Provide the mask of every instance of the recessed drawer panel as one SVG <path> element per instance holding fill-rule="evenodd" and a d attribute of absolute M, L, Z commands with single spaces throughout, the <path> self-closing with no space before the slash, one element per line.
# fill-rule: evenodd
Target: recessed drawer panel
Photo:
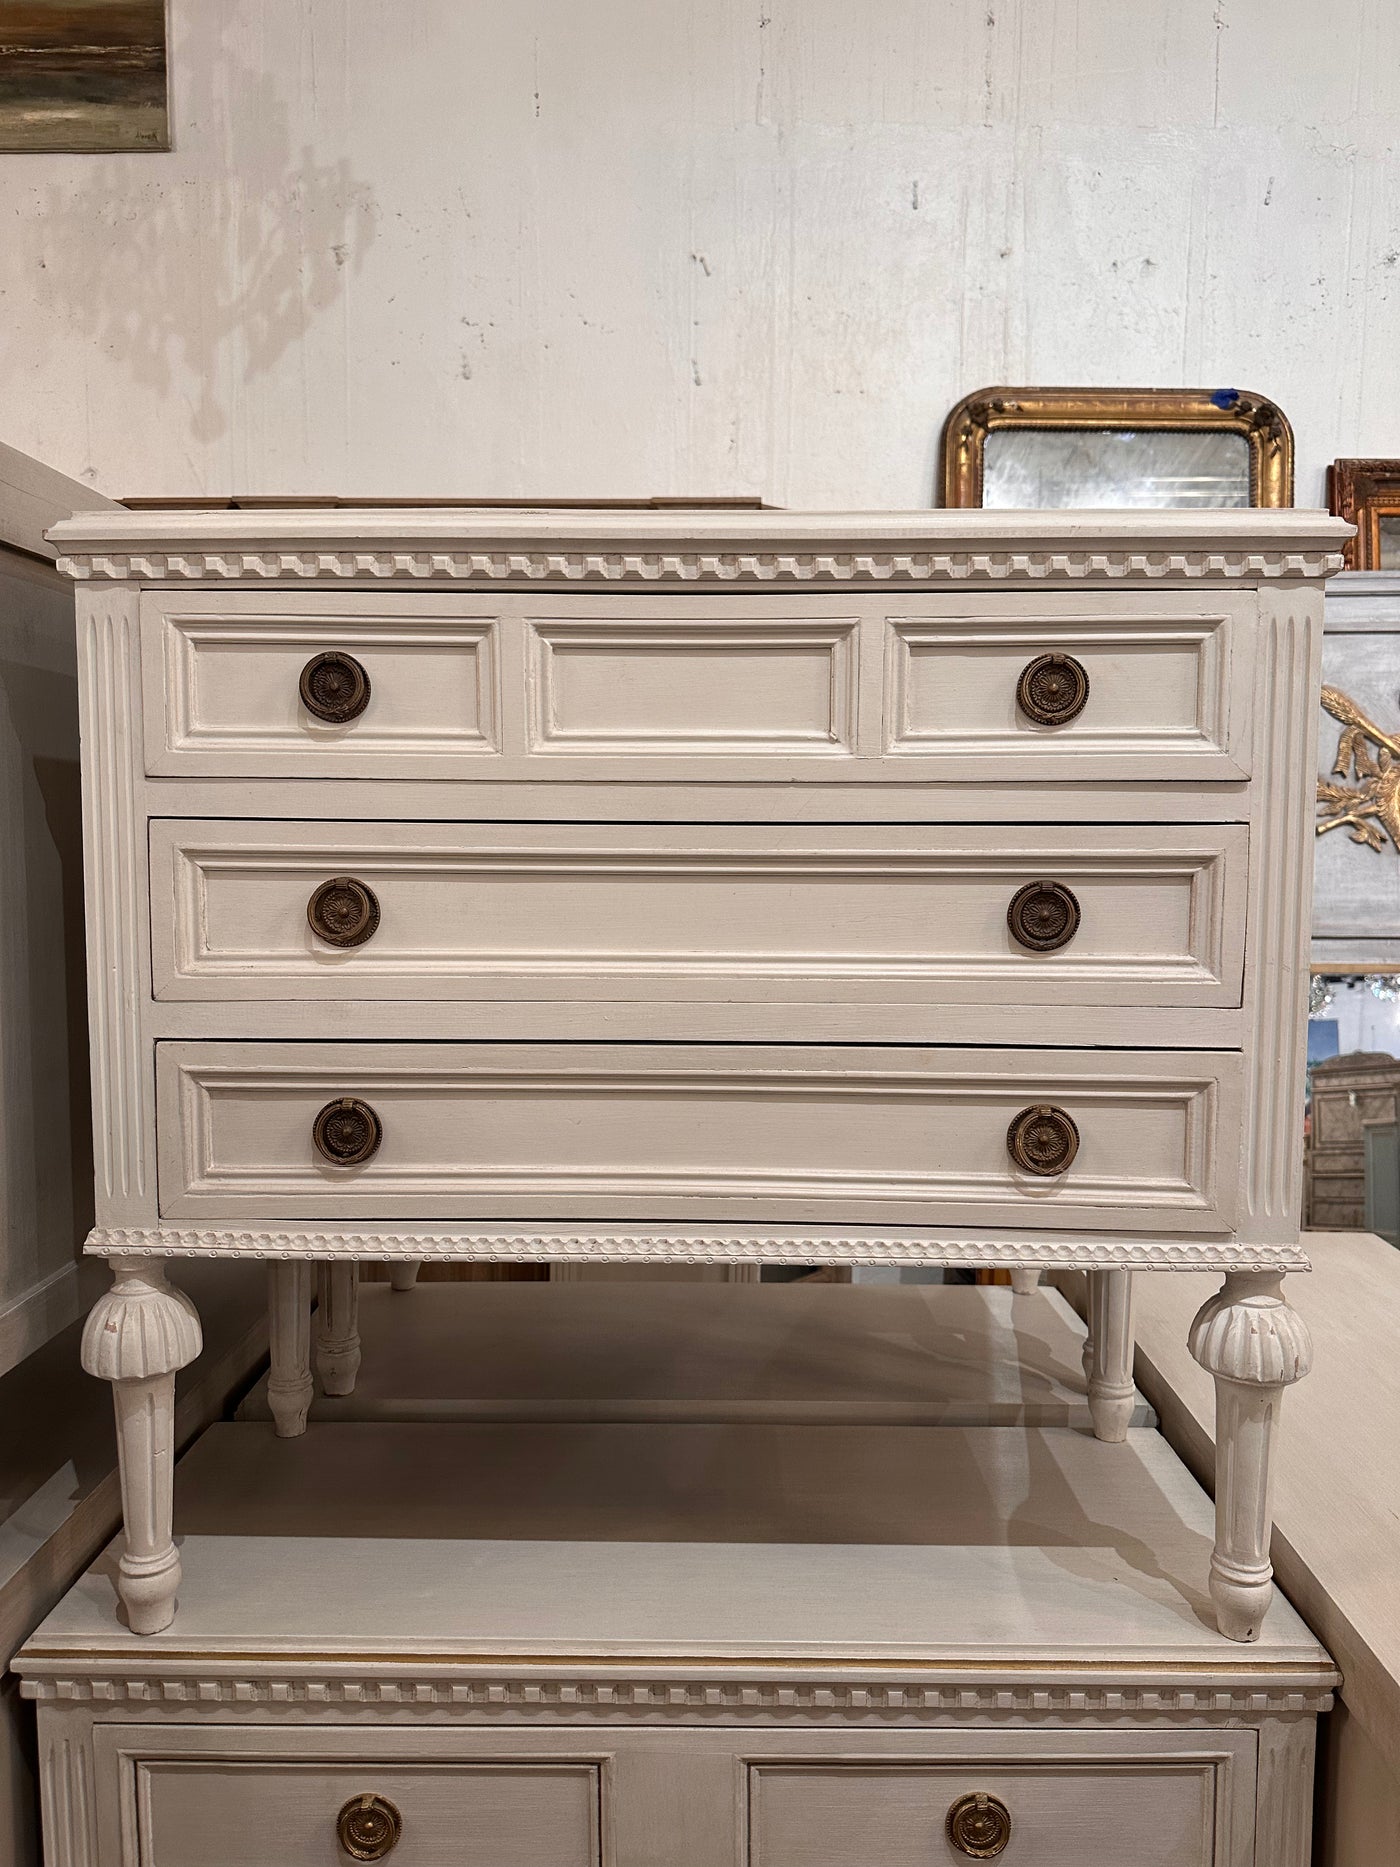
<path fill-rule="evenodd" d="M 1248 776 L 1248 722 L 1235 668 L 1240 598 L 1226 599 L 1212 613 L 1138 595 L 1077 612 L 1060 597 L 1040 615 L 1019 603 L 969 605 L 961 615 L 944 603 L 890 614 L 886 646 L 885 751 L 892 761 L 916 762 L 922 774 L 959 772 L 964 778 L 1201 779 Z"/>
<path fill-rule="evenodd" d="M 1024 829 L 749 826 L 446 825 L 155 821 L 151 825 L 154 982 L 158 999 L 756 999 L 772 1002 L 871 1002 L 1220 1006 L 1240 1004 L 1247 832 L 1243 826 Z"/>
<path fill-rule="evenodd" d="M 492 1867 L 595 1867 L 599 1859 L 599 1770 L 588 1762 L 445 1762 L 417 1765 L 400 1761 L 299 1762 L 287 1759 L 213 1761 L 149 1760 L 136 1764 L 136 1782 L 141 1836 L 140 1867 L 339 1867 L 349 1859 L 383 1859 L 392 1867 L 454 1867 L 462 1861 L 490 1862 Z M 315 1737 L 303 1739 L 305 1750 L 315 1750 Z"/>
<path fill-rule="evenodd" d="M 757 614 L 714 600 L 696 599 L 690 608 L 670 615 L 639 613 L 624 603 L 592 616 L 529 617 L 526 626 L 526 667 L 530 704 L 528 749 L 547 756 L 689 755 L 710 758 L 821 754 L 848 758 L 855 752 L 857 616 L 823 617 L 760 608 Z"/>
<path fill-rule="evenodd" d="M 1239 1056 L 1229 1053 L 758 1045 L 205 1043 L 165 1042 L 156 1046 L 161 1212 L 171 1217 L 733 1220 L 834 1224 L 872 1222 L 1223 1230 L 1232 1223 L 1239 1144 Z"/>
<path fill-rule="evenodd" d="M 330 778 L 451 776 L 496 763 L 499 751 L 498 628 L 495 607 L 478 599 L 404 596 L 392 600 L 349 593 L 157 593 L 143 595 L 143 659 L 147 768 L 152 774 L 293 776 Z"/>
<path fill-rule="evenodd" d="M 1105 1746 L 1102 1755 L 1077 1761 L 1072 1754 L 1021 1763 L 996 1755 L 952 1763 L 766 1762 L 750 1766 L 750 1867 L 953 1867 L 983 1858 L 1036 1867 L 1208 1867 L 1234 1857 L 1226 1834 L 1219 1832 L 1229 1760 L 1220 1756 L 1126 1759 Z M 1073 1748 L 1092 1751 L 1093 1740 Z"/>

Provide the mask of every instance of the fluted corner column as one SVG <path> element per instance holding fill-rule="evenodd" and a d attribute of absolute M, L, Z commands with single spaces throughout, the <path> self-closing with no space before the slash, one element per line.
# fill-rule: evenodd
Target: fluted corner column
<path fill-rule="evenodd" d="M 343 1260 L 321 1264 L 319 1270 L 315 1364 L 317 1376 L 325 1395 L 340 1397 L 353 1394 L 361 1359 L 361 1343 L 358 1327 L 359 1265 L 353 1261 Z"/>
<path fill-rule="evenodd" d="M 133 1633 L 154 1634 L 169 1625 L 174 1616 L 181 1572 L 180 1558 L 173 1539 L 174 1395 L 176 1371 L 193 1361 L 202 1350 L 202 1333 L 193 1302 L 165 1279 L 161 1259 L 115 1259 L 113 1285 L 97 1302 L 84 1327 L 80 1354 L 85 1371 L 112 1384 L 126 1543 L 118 1564 L 118 1593 Z"/>
<path fill-rule="evenodd" d="M 1236 1642 L 1257 1640 L 1272 1597 L 1271 1534 L 1271 1447 L 1284 1389 L 1310 1372 L 1313 1347 L 1305 1324 L 1283 1296 L 1281 1272 L 1227 1274 L 1220 1292 L 1204 1304 L 1191 1325 L 1188 1341 L 1191 1355 L 1214 1378 L 1216 1398 L 1216 1533 L 1209 1583 L 1220 1632 Z"/>

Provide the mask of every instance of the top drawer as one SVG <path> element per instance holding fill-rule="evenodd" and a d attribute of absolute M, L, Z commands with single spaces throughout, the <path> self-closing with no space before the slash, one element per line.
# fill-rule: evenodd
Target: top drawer
<path fill-rule="evenodd" d="M 926 596 L 863 591 L 832 595 L 459 593 L 157 590 L 143 594 L 142 644 L 147 768 L 151 775 L 670 782 L 823 783 L 1237 781 L 1249 775 L 1247 694 L 1256 599 L 1250 591 L 1056 592 Z M 1026 688 L 1025 672 L 1043 656 L 1058 657 L 1048 676 Z M 1057 719 L 1033 716 L 1055 701 L 1083 702 Z"/>

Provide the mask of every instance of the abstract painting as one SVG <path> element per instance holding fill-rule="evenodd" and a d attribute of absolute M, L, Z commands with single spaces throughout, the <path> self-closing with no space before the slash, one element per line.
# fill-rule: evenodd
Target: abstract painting
<path fill-rule="evenodd" d="M 165 0 L 0 0 L 0 152 L 62 152 L 85 153 L 161 151 L 170 148 L 167 97 Z"/>

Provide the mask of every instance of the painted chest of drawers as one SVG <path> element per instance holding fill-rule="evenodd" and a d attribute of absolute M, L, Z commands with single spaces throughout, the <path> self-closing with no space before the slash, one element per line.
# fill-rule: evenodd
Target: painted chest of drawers
<path fill-rule="evenodd" d="M 198 1320 L 161 1268 L 180 1255 L 264 1255 L 275 1268 L 273 1401 L 288 1432 L 306 1416 L 309 1267 L 424 1258 L 840 1261 L 1084 1267 L 1092 1274 L 1091 1404 L 1100 1437 L 1121 1440 L 1132 1407 L 1130 1281 L 1134 1269 L 1220 1268 L 1226 1283 L 1193 1328 L 1193 1351 L 1218 1379 L 1223 1458 L 1211 1587 L 1222 1632 L 1252 1639 L 1269 1600 L 1267 1448 L 1282 1389 L 1307 1369 L 1308 1343 L 1279 1277 L 1305 1265 L 1298 1237 L 1314 713 L 1323 584 L 1346 528 L 1319 514 L 284 511 L 107 513 L 69 521 L 55 534 L 80 590 L 99 1252 L 116 1274 L 86 1333 L 85 1365 L 115 1384 L 128 1520 L 120 1586 L 134 1628 L 154 1632 L 171 1620 L 180 1565 L 170 1534 L 169 1395 L 175 1369 L 198 1353 Z"/>

